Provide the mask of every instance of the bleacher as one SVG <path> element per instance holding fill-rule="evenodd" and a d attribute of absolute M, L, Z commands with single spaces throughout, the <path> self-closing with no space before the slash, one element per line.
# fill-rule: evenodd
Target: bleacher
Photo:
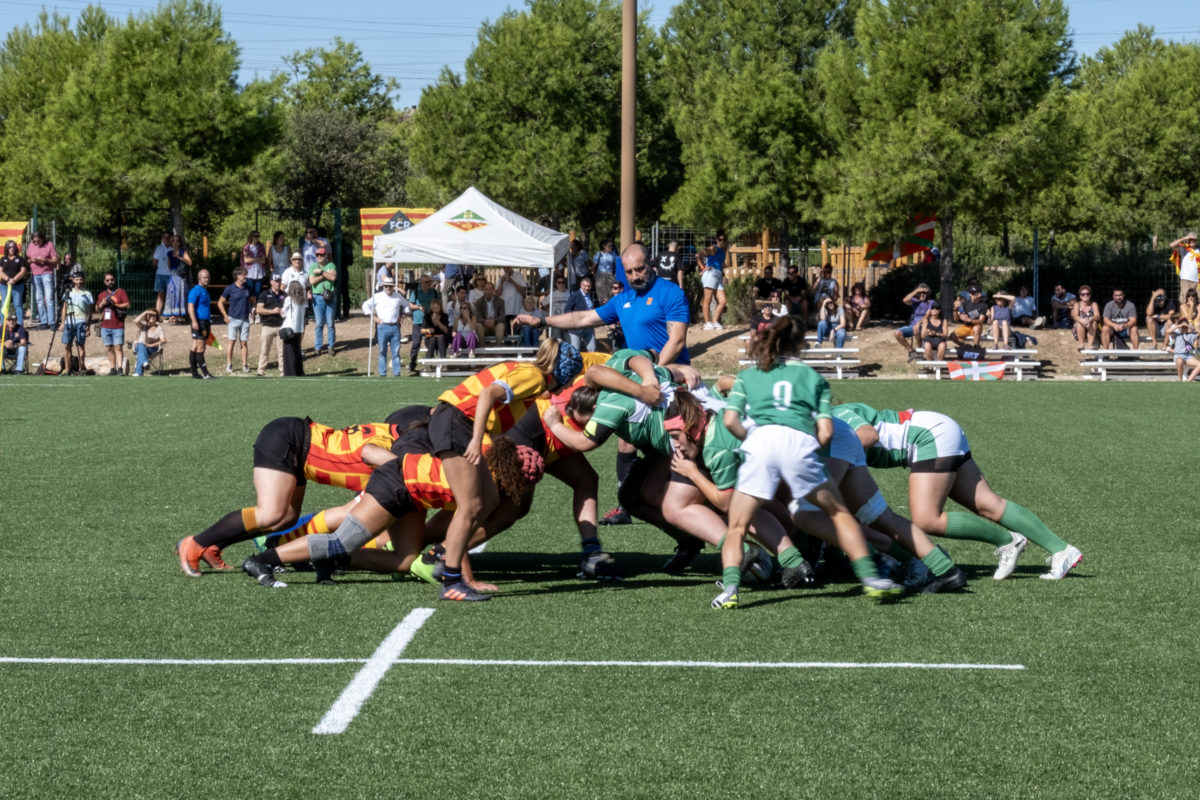
<path fill-rule="evenodd" d="M 1014 376 L 1018 381 L 1028 378 L 1035 379 L 1040 376 L 1041 363 L 1037 358 L 1037 349 L 1024 349 L 987 349 L 984 362 L 1004 361 L 1005 367 L 1005 374 Z M 922 370 L 921 377 L 932 377 L 939 381 L 943 376 L 943 372 L 948 372 L 949 364 L 959 359 L 933 360 L 920 359 L 914 363 Z"/>
<path fill-rule="evenodd" d="M 1086 349 L 1079 352 L 1086 360 L 1081 360 L 1080 365 L 1090 370 L 1091 376 L 1103 381 L 1111 379 L 1141 379 L 1169 377 L 1174 380 L 1177 376 L 1172 352 L 1166 350 L 1148 349 L 1113 350 L 1095 349 Z"/>
<path fill-rule="evenodd" d="M 488 336 L 484 344 L 476 349 L 474 357 L 468 357 L 465 352 L 460 356 L 450 356 L 443 358 L 429 358 L 424 356 L 424 347 L 419 358 L 419 372 L 422 377 L 463 377 L 475 374 L 481 370 L 503 361 L 517 361 L 532 362 L 535 358 L 538 348 L 518 345 L 519 337 L 510 336 L 499 342 Z"/>

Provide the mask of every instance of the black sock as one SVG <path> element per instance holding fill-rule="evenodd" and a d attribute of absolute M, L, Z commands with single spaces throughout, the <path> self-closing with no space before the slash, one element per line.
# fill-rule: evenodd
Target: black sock
<path fill-rule="evenodd" d="M 282 563 L 275 548 L 270 548 L 257 556 L 257 559 L 263 564 L 273 569 L 282 566 Z"/>
<path fill-rule="evenodd" d="M 215 545 L 222 549 L 231 544 L 253 538 L 258 534 L 258 530 L 247 532 L 242 509 L 228 513 L 216 523 L 201 533 L 195 536 L 196 543 L 202 547 L 207 547 Z"/>
<path fill-rule="evenodd" d="M 189 351 L 189 364 L 192 374 L 194 375 L 198 374 L 197 361 L 197 354 L 193 351 Z"/>
<path fill-rule="evenodd" d="M 200 353 L 197 356 L 197 361 L 201 371 L 206 375 L 209 374 L 205 359 L 204 354 Z"/>
<path fill-rule="evenodd" d="M 446 585 L 450 585 L 462 581 L 461 565 L 451 568 L 448 564 L 443 566 L 442 582 Z"/>
<path fill-rule="evenodd" d="M 618 451 L 616 462 L 616 473 L 618 484 L 623 483 L 627 479 L 632 468 L 638 459 L 638 455 L 636 451 L 631 453 L 626 453 Z"/>

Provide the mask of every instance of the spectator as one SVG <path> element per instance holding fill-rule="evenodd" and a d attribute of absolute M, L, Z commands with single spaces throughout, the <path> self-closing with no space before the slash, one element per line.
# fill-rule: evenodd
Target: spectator
<path fill-rule="evenodd" d="M 607 332 L 607 336 L 612 352 L 626 348 L 626 342 L 624 332 L 619 317 L 616 321 L 610 324 Z M 618 295 L 625 290 L 624 284 L 620 281 L 614 281 L 611 288 L 610 294 L 610 298 Z"/>
<path fill-rule="evenodd" d="M 103 275 L 104 289 L 97 298 L 96 309 L 100 314 L 100 330 L 102 342 L 106 349 L 110 367 L 109 375 L 121 375 L 124 371 L 123 349 L 125 342 L 125 319 L 130 305 L 130 301 L 125 290 L 117 287 L 116 274 L 110 271 Z"/>
<path fill-rule="evenodd" d="M 450 325 L 453 329 L 460 317 L 465 311 L 469 317 L 472 309 L 467 297 L 467 288 L 463 285 L 458 285 L 455 290 L 447 306 L 447 314 Z"/>
<path fill-rule="evenodd" d="M 1050 300 L 1052 311 L 1051 325 L 1056 328 L 1071 328 L 1071 306 L 1077 299 L 1075 295 L 1067 291 L 1061 283 L 1055 285 L 1053 294 Z"/>
<path fill-rule="evenodd" d="M 475 329 L 475 322 L 471 305 L 469 303 L 463 305 L 460 312 L 452 324 L 453 329 L 452 352 L 457 357 L 461 357 L 463 348 L 467 349 L 469 358 L 475 358 L 475 350 L 478 345 L 478 341 Z M 459 292 L 463 291 L 461 286 Z"/>
<path fill-rule="evenodd" d="M 54 327 L 56 322 L 55 274 L 60 261 L 53 242 L 47 242 L 39 231 L 35 231 L 25 253 L 32 273 L 39 326 L 43 329 Z"/>
<path fill-rule="evenodd" d="M 76 270 L 70 274 L 71 287 L 64 298 L 61 310 L 63 329 L 61 340 L 64 346 L 64 371 L 81 373 L 85 370 L 86 348 L 86 339 L 90 325 L 95 298 L 84 287 L 84 275 L 82 271 Z M 71 351 L 72 345 L 77 346 L 79 354 L 77 368 L 72 370 Z"/>
<path fill-rule="evenodd" d="M 789 314 L 798 316 L 807 321 L 809 313 L 809 296 L 807 282 L 799 275 L 799 268 L 794 264 L 788 266 L 787 275 L 784 281 L 784 290 L 786 298 L 787 308 Z"/>
<path fill-rule="evenodd" d="M 935 360 L 941 361 L 945 359 L 946 343 L 948 336 L 948 325 L 943 316 L 941 306 L 935 303 L 929 307 L 928 311 L 918 325 L 917 338 L 921 343 L 926 361 Z"/>
<path fill-rule="evenodd" d="M 815 279 L 812 286 L 814 302 L 818 310 L 822 307 L 825 297 L 840 297 L 840 287 L 837 280 L 833 276 L 833 264 L 827 263 L 823 267 L 819 278 Z"/>
<path fill-rule="evenodd" d="M 253 306 L 258 296 L 262 291 L 267 267 L 267 254 L 266 249 L 260 240 L 260 235 L 258 231 L 251 231 L 248 236 L 247 243 L 243 246 L 241 254 L 241 266 L 246 272 L 246 285 L 249 290 L 251 299 L 250 312 L 253 313 Z"/>
<path fill-rule="evenodd" d="M 920 348 L 922 340 L 918 329 L 921 321 L 935 303 L 930 297 L 930 290 L 927 284 L 921 283 L 903 298 L 902 302 L 911 307 L 912 311 L 909 324 L 898 329 L 895 333 L 895 338 L 907 352 L 909 362 L 919 358 L 920 353 L 914 348 L 914 344 Z M 913 339 L 912 343 L 908 340 Z"/>
<path fill-rule="evenodd" d="M 817 337 L 817 343 L 819 347 L 828 336 L 837 348 L 844 348 L 847 326 L 845 310 L 838 300 L 836 296 L 826 296 L 818 314 Z"/>
<path fill-rule="evenodd" d="M 559 276 L 555 278 L 550 298 L 549 315 L 558 315 L 566 312 L 571 295 L 567 288 L 567 280 L 565 276 Z M 548 336 L 561 340 L 565 338 L 565 332 L 557 328 L 550 328 Z"/>
<path fill-rule="evenodd" d="M 226 373 L 232 373 L 233 352 L 236 346 L 240 349 L 243 374 L 249 372 L 248 342 L 250 325 L 250 315 L 254 305 L 253 298 L 257 296 L 251 291 L 246 267 L 238 267 L 233 271 L 234 283 L 227 285 L 218 301 L 218 307 L 227 326 Z"/>
<path fill-rule="evenodd" d="M 766 265 L 763 270 L 763 276 L 755 281 L 754 287 L 756 300 L 768 300 L 773 292 L 781 291 L 783 288 L 783 282 L 774 277 L 774 271 L 772 265 Z"/>
<path fill-rule="evenodd" d="M 723 279 L 723 272 L 725 260 L 725 234 L 719 234 L 716 244 L 707 247 L 703 254 L 697 254 L 697 265 L 701 271 L 701 284 L 703 289 L 702 302 L 702 315 L 705 322 L 704 326 L 706 330 L 722 330 L 720 319 L 726 307 L 726 295 Z M 715 297 L 716 309 L 711 308 Z"/>
<path fill-rule="evenodd" d="M 171 235 L 171 247 L 168 251 L 169 274 L 163 316 L 172 320 L 173 324 L 183 324 L 188 313 L 187 306 L 188 300 L 187 279 L 188 271 L 193 263 L 190 254 L 180 235 Z"/>
<path fill-rule="evenodd" d="M 1200 324 L 1197 318 L 1200 313 L 1200 293 L 1195 289 L 1189 289 L 1187 292 L 1180 310 L 1181 316 L 1189 320 L 1192 324 L 1192 328 L 1193 332 L 1197 331 Z"/>
<path fill-rule="evenodd" d="M 445 304 L 448 305 L 453 298 L 456 287 L 461 284 L 462 280 L 463 270 L 462 265 L 455 263 L 444 263 L 442 273 L 442 292 Z"/>
<path fill-rule="evenodd" d="M 473 313 L 479 345 L 483 346 L 486 342 L 486 337 L 490 335 L 495 337 L 497 345 L 502 345 L 504 338 L 504 305 L 502 300 L 495 292 L 495 286 L 490 281 L 484 283 L 483 294 L 475 303 L 473 307 Z"/>
<path fill-rule="evenodd" d="M 151 359 L 161 353 L 166 341 L 165 330 L 161 323 L 161 318 L 156 309 L 147 309 L 134 319 L 134 323 L 138 330 L 138 336 L 134 343 L 135 353 L 135 364 L 134 375 L 140 377 L 144 375 L 145 369 L 149 366 Z"/>
<path fill-rule="evenodd" d="M 1122 349 L 1139 349 L 1136 309 L 1132 302 L 1128 301 L 1123 289 L 1115 289 L 1111 301 L 1106 304 L 1103 311 L 1101 335 L 1103 349 L 1112 349 L 1118 347 Z"/>
<path fill-rule="evenodd" d="M 280 275 L 289 268 L 291 260 L 292 250 L 290 246 L 286 241 L 285 234 L 281 231 L 274 231 L 272 238 L 272 244 L 269 255 L 272 275 Z"/>
<path fill-rule="evenodd" d="M 597 306 L 593 292 L 593 280 L 588 276 L 579 281 L 577 289 L 571 292 L 566 309 L 563 316 L 568 317 L 577 312 L 593 311 Z M 582 326 L 578 329 L 571 329 L 568 333 L 568 341 L 581 352 L 590 352 L 596 349 L 595 333 L 591 326 Z M 547 317 L 543 322 L 549 325 Z"/>
<path fill-rule="evenodd" d="M 589 274 L 589 261 L 588 254 L 583 250 L 581 241 L 576 239 L 571 242 L 570 249 L 569 262 L 571 274 L 576 283 Z"/>
<path fill-rule="evenodd" d="M 535 318 L 538 322 L 522 324 L 519 331 L 521 345 L 527 347 L 536 347 L 540 340 L 540 326 L 545 317 L 545 312 L 537 305 L 536 298 L 528 295 L 525 299 L 523 308 L 526 316 Z"/>
<path fill-rule="evenodd" d="M 1186 381 L 1194 381 L 1200 372 L 1200 359 L 1195 358 L 1195 350 L 1197 339 L 1197 335 L 1188 319 L 1176 315 L 1166 325 L 1164 335 L 1164 342 L 1173 337 L 1172 350 L 1178 381 L 1184 381 L 1184 367 L 1191 367 L 1192 371 Z"/>
<path fill-rule="evenodd" d="M 870 321 L 870 312 L 871 302 L 866 292 L 864 283 L 860 281 L 852 285 L 851 292 L 846 304 L 849 331 L 864 331 Z"/>
<path fill-rule="evenodd" d="M 981 343 L 983 327 L 988 323 L 989 315 L 986 303 L 982 298 L 982 289 L 977 284 L 968 288 L 968 299 L 957 298 L 955 306 L 955 321 L 959 324 L 949 337 L 951 341 L 957 344 L 965 344 L 965 339 L 970 336 L 974 336 L 974 344 L 978 347 Z"/>
<path fill-rule="evenodd" d="M 594 280 L 594 287 L 598 297 L 607 297 L 616 273 L 616 255 L 614 251 L 614 243 L 612 239 L 607 239 L 602 243 L 601 250 L 596 255 L 594 262 L 595 273 Z"/>
<path fill-rule="evenodd" d="M 472 287 L 468 293 L 468 301 L 473 305 L 477 302 L 479 298 L 483 297 L 485 287 L 488 282 L 486 277 L 482 272 L 475 276 Z"/>
<path fill-rule="evenodd" d="M 527 282 L 524 276 L 514 271 L 513 267 L 503 267 L 502 274 L 497 288 L 503 302 L 506 328 L 506 332 L 512 332 L 512 320 L 523 311 L 527 287 Z"/>
<path fill-rule="evenodd" d="M 983 291 L 982 285 L 979 278 L 973 276 L 968 278 L 967 282 L 963 290 L 958 293 L 958 297 L 964 302 L 968 301 L 972 290 L 977 289 L 980 296 L 980 300 L 986 304 L 988 297 L 987 293 Z"/>
<path fill-rule="evenodd" d="M 298 252 L 291 255 L 291 264 L 281 277 L 281 286 L 285 294 L 282 323 L 279 336 L 282 347 L 282 367 L 284 376 L 304 376 L 302 344 L 305 324 L 308 294 L 308 279 L 303 267 L 302 257 Z"/>
<path fill-rule="evenodd" d="M 409 375 L 418 375 L 416 363 L 424 337 L 421 331 L 425 324 L 426 317 L 430 312 L 432 303 L 438 296 L 438 291 L 433 285 L 432 277 L 423 272 L 418 279 L 417 288 L 409 299 L 412 318 L 412 333 L 409 358 Z"/>
<path fill-rule="evenodd" d="M 14 369 L 15 374 L 24 374 L 28 350 L 28 333 L 24 326 L 16 320 L 13 309 L 9 308 L 4 323 L 4 336 L 2 344 L 5 357 L 15 357 L 16 361 Z"/>
<path fill-rule="evenodd" d="M 1004 349 L 1008 347 L 1010 337 L 1012 333 L 1013 311 L 1012 304 L 1016 299 L 1013 295 L 998 291 L 993 294 L 994 304 L 991 311 L 991 327 L 990 331 L 994 347 Z"/>
<path fill-rule="evenodd" d="M 325 248 L 327 256 L 330 248 L 329 242 L 324 237 L 320 236 L 317 227 L 310 223 L 306 228 L 305 236 L 300 240 L 299 249 L 305 270 L 310 270 L 317 262 L 317 251 Z"/>
<path fill-rule="evenodd" d="M 1151 342 L 1151 349 L 1158 349 L 1160 337 L 1165 348 L 1166 342 L 1164 330 L 1167 323 L 1175 313 L 1176 309 L 1175 301 L 1168 298 L 1164 288 L 1160 287 L 1155 289 L 1147 305 L 1146 312 L 1146 326 Z"/>
<path fill-rule="evenodd" d="M 1080 287 L 1078 300 L 1072 306 L 1073 335 L 1083 349 L 1094 349 L 1099 331 L 1100 309 L 1097 303 L 1093 301 L 1091 287 L 1085 284 Z"/>
<path fill-rule="evenodd" d="M 447 346 L 451 331 L 448 319 L 443 309 L 440 299 L 435 298 L 431 301 L 429 310 L 426 314 L 421 332 L 426 346 L 426 358 L 445 358 Z"/>
<path fill-rule="evenodd" d="M 336 267 L 330 263 L 327 247 L 318 247 L 316 251 L 316 263 L 308 268 L 308 280 L 310 285 L 315 323 L 314 354 L 319 356 L 325 346 L 325 333 L 328 328 L 327 353 L 332 356 L 335 350 L 336 332 L 335 322 L 336 304 L 335 288 L 338 275 Z"/>
<path fill-rule="evenodd" d="M 675 239 L 667 243 L 667 251 L 659 255 L 657 266 L 657 275 L 672 281 L 682 288 L 684 276 L 683 261 L 678 252 L 678 243 Z"/>
<path fill-rule="evenodd" d="M 1200 279 L 1198 272 L 1198 258 L 1200 258 L 1200 251 L 1196 250 L 1197 234 L 1191 231 L 1170 245 L 1173 251 L 1172 258 L 1176 265 L 1180 280 L 1179 297 L 1179 303 L 1182 304 L 1186 299 L 1188 290 L 1193 290 L 1197 288 L 1197 283 Z"/>
<path fill-rule="evenodd" d="M 1031 295 L 1027 286 L 1021 285 L 1012 303 L 1013 324 L 1038 329 L 1044 326 L 1045 319 L 1037 316 L 1036 301 Z"/>
<path fill-rule="evenodd" d="M 263 377 L 269 359 L 278 344 L 278 367 L 280 376 L 283 376 L 283 343 L 279 340 L 283 321 L 283 309 L 287 298 L 281 287 L 281 274 L 272 273 L 267 287 L 259 297 L 256 306 L 256 312 L 260 321 L 260 349 L 257 366 L 257 374 Z"/>
<path fill-rule="evenodd" d="M 156 294 L 156 309 L 160 315 L 164 314 L 166 296 L 172 272 L 169 254 L 172 247 L 172 232 L 168 230 L 163 232 L 160 243 L 156 248 L 152 257 L 156 264 L 154 290 Z M 64 272 L 69 273 L 68 267 L 64 263 Z"/>
<path fill-rule="evenodd" d="M 755 314 L 750 323 L 750 334 L 751 342 L 757 340 L 758 336 L 772 324 L 777 318 L 775 311 L 776 310 L 774 301 L 768 299 Z"/>
<path fill-rule="evenodd" d="M 209 270 L 201 269 L 197 276 L 198 283 L 189 292 L 187 300 L 187 310 L 191 328 L 191 345 L 189 353 L 189 362 L 193 379 L 212 379 L 213 377 L 206 367 L 205 352 L 211 332 L 211 302 L 207 287 L 210 279 Z"/>
<path fill-rule="evenodd" d="M 20 253 L 17 243 L 13 240 L 9 240 L 5 243 L 3 256 L 0 260 L 0 307 L 4 307 L 5 301 L 15 313 L 15 317 L 19 325 L 23 326 L 24 320 L 24 282 L 29 273 L 28 267 L 25 259 Z"/>

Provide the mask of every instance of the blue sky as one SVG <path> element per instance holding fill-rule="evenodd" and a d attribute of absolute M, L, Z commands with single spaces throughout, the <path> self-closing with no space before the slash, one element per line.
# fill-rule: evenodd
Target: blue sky
<path fill-rule="evenodd" d="M 400 81 L 399 103 L 416 105 L 422 88 L 435 80 L 444 65 L 458 72 L 473 47 L 480 22 L 496 18 L 510 7 L 521 8 L 525 5 L 504 0 L 457 0 L 451 3 L 380 2 L 376 0 L 294 0 L 285 3 L 263 0 L 221 3 L 226 28 L 242 47 L 243 78 L 269 74 L 282 66 L 281 57 L 297 50 L 326 46 L 335 35 L 356 42 L 375 71 Z M 1200 5 L 1194 0 L 1070 0 L 1068 4 L 1077 51 L 1089 55 L 1142 23 L 1152 25 L 1163 38 L 1180 41 L 1200 41 Z M 35 20 L 44 3 L 0 1 L 0 32 Z M 153 9 L 155 3 L 101 2 L 102 6 L 117 17 Z M 87 4 L 86 0 L 58 0 L 43 6 L 74 18 Z M 664 2 L 642 5 L 651 9 L 650 20 L 656 28 L 664 23 L 672 6 Z"/>

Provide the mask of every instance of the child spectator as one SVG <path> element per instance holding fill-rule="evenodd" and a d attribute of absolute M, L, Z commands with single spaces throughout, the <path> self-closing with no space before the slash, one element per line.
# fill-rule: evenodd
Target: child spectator
<path fill-rule="evenodd" d="M 1195 380 L 1200 370 L 1200 360 L 1195 357 L 1194 353 L 1197 341 L 1197 335 L 1188 319 L 1177 317 L 1167 323 L 1164 336 L 1164 344 L 1169 337 L 1173 337 L 1173 352 L 1178 380 L 1184 381 L 1184 370 L 1185 366 L 1193 368 L 1187 379 L 1189 382 Z"/>
<path fill-rule="evenodd" d="M 1079 292 L 1079 297 L 1072 308 L 1073 334 L 1082 349 L 1094 349 L 1099 330 L 1100 310 L 1098 304 L 1092 298 L 1092 291 L 1089 285 L 1081 285 Z"/>
<path fill-rule="evenodd" d="M 848 331 L 863 331 L 869 323 L 871 302 L 867 295 L 864 283 L 860 281 L 852 285 L 851 292 L 846 304 L 848 324 Z"/>
<path fill-rule="evenodd" d="M 750 342 L 756 341 L 760 334 L 770 326 L 776 319 L 774 301 L 768 301 L 756 312 L 750 323 Z"/>
<path fill-rule="evenodd" d="M 520 346 L 531 347 L 538 346 L 541 334 L 540 329 L 541 322 L 546 316 L 544 310 L 538 306 L 536 296 L 526 296 L 523 301 L 523 308 L 527 315 L 537 318 L 539 321 L 536 325 L 524 324 L 519 327 Z"/>
<path fill-rule="evenodd" d="M 948 333 L 947 323 L 943 317 L 941 307 L 935 304 L 929 310 L 919 325 L 918 337 L 922 344 L 925 360 L 944 360 Z"/>
<path fill-rule="evenodd" d="M 819 347 L 828 336 L 832 341 L 835 347 L 840 348 L 844 347 L 846 334 L 846 317 L 845 310 L 838 301 L 835 295 L 825 297 L 818 315 L 817 336 L 817 343 Z"/>
<path fill-rule="evenodd" d="M 814 301 L 819 311 L 826 298 L 830 297 L 837 298 L 840 294 L 840 288 L 836 279 L 832 277 L 833 269 L 833 265 L 827 262 L 822 269 L 820 277 L 814 280 L 813 285 L 813 291 Z"/>
<path fill-rule="evenodd" d="M 992 294 L 994 303 L 991 314 L 992 321 L 990 331 L 993 342 L 993 347 L 1004 349 L 1008 347 L 1009 340 L 1012 334 L 1013 310 L 1011 305 L 1016 299 L 1013 295 L 998 291 Z"/>

